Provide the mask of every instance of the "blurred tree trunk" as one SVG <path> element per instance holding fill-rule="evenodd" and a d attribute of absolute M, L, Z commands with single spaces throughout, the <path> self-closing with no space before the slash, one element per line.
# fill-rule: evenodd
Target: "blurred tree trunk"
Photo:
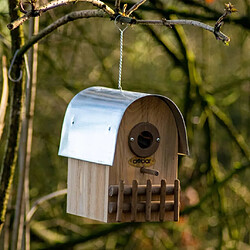
<path fill-rule="evenodd" d="M 25 216 L 29 211 L 29 170 L 31 150 L 32 145 L 33 123 L 34 112 L 35 104 L 36 88 L 37 74 L 37 61 L 38 43 L 36 43 L 28 53 L 28 63 L 30 75 L 27 79 L 26 84 L 25 112 L 22 123 L 22 129 L 20 141 L 19 154 L 19 176 L 17 193 L 15 214 L 13 230 L 12 237 L 12 249 L 21 249 L 22 245 L 27 244 L 25 249 L 29 249 L 29 232 L 28 225 L 25 226 Z M 30 19 L 29 24 L 29 38 L 31 38 L 33 34 L 37 34 L 39 25 L 39 17 Z"/>
<path fill-rule="evenodd" d="M 1 232 L 5 219 L 7 205 L 9 198 L 10 189 L 12 184 L 16 164 L 18 148 L 18 144 L 19 140 L 21 123 L 21 113 L 23 101 L 23 80 L 24 78 L 22 74 L 21 79 L 15 82 L 10 81 L 10 120 L 8 128 L 8 135 L 5 152 L 1 168 L 0 187 L 0 232 Z M 11 32 L 11 44 L 12 54 L 14 55 L 17 50 L 22 46 L 23 30 L 19 27 Z M 21 58 L 15 61 L 12 68 L 11 75 L 13 79 L 19 79 L 22 71 L 23 63 L 23 59 Z M 9 12 L 11 21 L 15 20 L 20 16 L 17 9 L 18 1 L 16 0 L 9 0 Z"/>
<path fill-rule="evenodd" d="M 28 122 L 27 148 L 26 155 L 26 176 L 24 186 L 25 198 L 24 203 L 25 201 L 25 211 L 26 215 L 27 215 L 30 209 L 29 196 L 29 174 L 31 155 L 32 144 L 33 128 L 33 123 L 35 107 L 36 93 L 37 78 L 38 56 L 38 43 L 36 43 L 30 52 L 29 57 L 30 70 L 31 74 L 30 79 L 31 79 L 30 92 L 31 97 L 30 98 L 30 107 L 28 117 L 29 117 Z M 25 249 L 28 250 L 30 249 L 30 225 L 25 223 L 24 233 L 25 243 Z M 30 23 L 30 30 L 32 30 L 32 34 L 36 35 L 38 33 L 39 29 L 39 17 L 35 17 L 37 18 L 34 18 L 32 23 Z"/>

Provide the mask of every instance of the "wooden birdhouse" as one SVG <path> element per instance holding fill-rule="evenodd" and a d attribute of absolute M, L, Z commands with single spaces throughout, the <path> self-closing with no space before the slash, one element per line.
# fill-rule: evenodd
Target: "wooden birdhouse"
<path fill-rule="evenodd" d="M 159 221 L 179 221 L 180 185 L 177 174 L 178 160 L 178 154 L 189 155 L 185 124 L 181 113 L 177 106 L 168 98 L 164 96 L 116 90 L 102 87 L 92 87 L 82 91 L 73 98 L 68 106 L 63 123 L 59 155 L 68 157 L 68 178 L 67 209 L 68 213 L 104 222 Z"/>

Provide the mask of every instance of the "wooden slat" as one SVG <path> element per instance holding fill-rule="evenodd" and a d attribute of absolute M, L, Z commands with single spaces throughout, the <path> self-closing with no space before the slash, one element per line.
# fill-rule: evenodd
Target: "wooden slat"
<path fill-rule="evenodd" d="M 131 221 L 136 221 L 137 209 L 137 200 L 138 194 L 137 196 L 138 192 L 138 182 L 137 180 L 133 180 L 132 185 L 132 193 L 131 208 Z"/>
<path fill-rule="evenodd" d="M 118 212 L 117 211 L 117 202 L 109 202 L 108 207 L 108 211 L 110 214 Z M 174 202 L 172 201 L 168 201 L 166 202 L 165 203 L 165 212 L 170 212 L 174 211 Z M 140 202 L 142 203 L 137 203 L 137 213 L 140 213 L 145 212 L 146 204 L 145 202 Z M 152 202 L 151 207 L 151 212 L 155 212 L 159 211 L 160 207 L 160 203 L 158 202 Z M 123 213 L 131 213 L 131 204 L 129 203 L 123 203 Z"/>
<path fill-rule="evenodd" d="M 167 180 L 163 179 L 161 181 L 161 187 L 160 200 L 160 204 L 159 219 L 160 221 L 164 221 L 165 213 L 165 206 L 166 190 L 166 181 Z"/>
<path fill-rule="evenodd" d="M 124 195 L 124 181 L 122 180 L 120 180 L 119 185 L 118 195 L 117 202 L 117 209 L 116 220 L 117 222 L 121 222 L 122 218 L 123 207 Z"/>
<path fill-rule="evenodd" d="M 119 187 L 118 185 L 110 185 L 109 188 L 108 192 L 110 197 L 116 196 L 118 195 L 118 191 Z M 161 186 L 159 185 L 152 185 L 152 195 L 160 195 L 161 191 Z M 138 185 L 138 195 L 145 195 L 146 193 L 146 185 Z M 173 195 L 174 193 L 174 185 L 167 185 L 166 188 L 166 195 Z M 124 189 L 124 195 L 127 196 L 132 195 L 132 187 L 130 186 L 126 186 L 125 184 Z"/>
<path fill-rule="evenodd" d="M 180 182 L 177 178 L 174 183 L 174 221 L 179 221 L 179 217 L 180 203 L 179 205 L 180 201 Z"/>
<path fill-rule="evenodd" d="M 70 158 L 68 160 L 68 183 L 67 190 L 68 188 L 67 203 L 67 212 L 76 215 L 90 218 L 91 219 L 107 222 L 108 211 L 108 198 L 109 172 L 110 166 L 106 166 L 99 164 L 92 163 Z"/>
<path fill-rule="evenodd" d="M 146 220 L 145 218 L 146 221 L 151 221 L 151 206 L 152 190 L 152 183 L 150 179 L 148 180 L 147 181 L 146 196 L 146 203 L 145 214 L 146 218 L 145 216 Z"/>

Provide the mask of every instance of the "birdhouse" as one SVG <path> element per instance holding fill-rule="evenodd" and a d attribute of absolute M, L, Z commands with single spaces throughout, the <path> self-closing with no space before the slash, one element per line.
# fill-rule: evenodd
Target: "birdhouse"
<path fill-rule="evenodd" d="M 178 154 L 188 155 L 189 151 L 184 120 L 180 111 L 173 101 L 164 96 L 117 90 L 101 87 L 90 87 L 77 94 L 71 101 L 68 106 L 63 123 L 59 155 L 68 157 L 67 204 L 67 213 L 106 222 L 178 221 L 179 217 L 180 195 L 180 183 L 177 176 L 178 168 Z"/>

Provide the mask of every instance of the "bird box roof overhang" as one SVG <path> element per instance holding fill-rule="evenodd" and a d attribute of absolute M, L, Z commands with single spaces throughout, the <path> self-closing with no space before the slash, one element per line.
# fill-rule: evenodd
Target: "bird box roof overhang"
<path fill-rule="evenodd" d="M 103 87 L 90 87 L 80 92 L 72 99 L 67 108 L 63 124 L 59 151 L 59 155 L 71 158 L 112 166 L 114 158 L 117 138 L 120 123 L 127 108 L 136 100 L 150 96 L 158 97 L 165 101 L 171 110 L 175 118 L 178 131 L 178 153 L 180 154 L 189 155 L 189 151 L 185 123 L 182 114 L 174 102 L 168 98 L 160 95 L 149 94 L 126 91 L 122 91 Z"/>

